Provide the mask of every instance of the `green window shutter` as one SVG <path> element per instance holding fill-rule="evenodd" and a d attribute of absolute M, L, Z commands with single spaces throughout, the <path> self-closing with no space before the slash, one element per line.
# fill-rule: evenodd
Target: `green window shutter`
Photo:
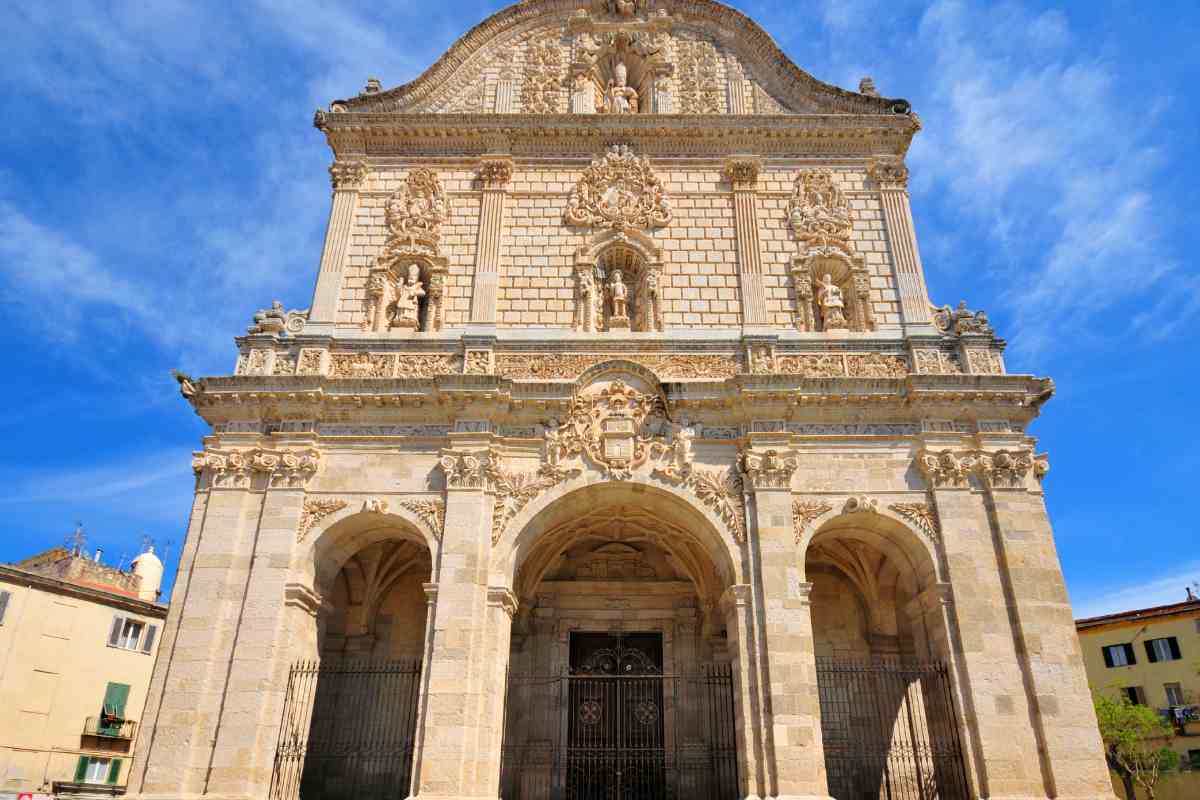
<path fill-rule="evenodd" d="M 6 613 L 7 606 L 10 598 L 10 592 L 6 591 L 0 591 L 0 624 L 3 624 Z"/>
<path fill-rule="evenodd" d="M 86 778 L 89 758 L 85 756 L 80 756 L 78 760 L 75 773 L 74 782 L 79 783 L 83 782 Z"/>
<path fill-rule="evenodd" d="M 117 784 L 120 776 L 121 766 L 122 760 L 118 758 L 111 759 L 107 780 L 107 784 Z"/>
<path fill-rule="evenodd" d="M 107 685 L 103 703 L 105 708 L 114 716 L 120 718 L 124 718 L 127 701 L 131 686 L 121 683 L 109 682 Z"/>

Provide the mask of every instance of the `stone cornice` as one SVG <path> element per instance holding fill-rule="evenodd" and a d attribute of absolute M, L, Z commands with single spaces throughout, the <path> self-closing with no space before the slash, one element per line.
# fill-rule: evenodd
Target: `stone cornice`
<path fill-rule="evenodd" d="M 476 155 L 493 152 L 499 139 L 513 155 L 549 153 L 590 157 L 614 140 L 634 146 L 640 154 L 663 156 L 677 154 L 793 153 L 797 151 L 848 155 L 904 157 L 916 129 L 908 116 L 846 115 L 597 115 L 321 113 L 315 121 L 339 159 L 398 153 L 453 152 Z"/>

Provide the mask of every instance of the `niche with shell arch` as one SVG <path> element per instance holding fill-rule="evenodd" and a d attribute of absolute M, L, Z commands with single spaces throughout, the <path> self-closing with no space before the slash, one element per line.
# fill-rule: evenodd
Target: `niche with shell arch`
<path fill-rule="evenodd" d="M 573 328 L 578 331 L 589 332 L 630 330 L 638 332 L 659 332 L 663 330 L 662 287 L 662 258 L 660 249 L 640 242 L 638 235 L 626 233 L 604 238 L 593 248 L 581 248 L 576 257 L 576 304 Z M 625 288 L 625 315 L 618 315 L 615 294 L 618 273 Z"/>
<path fill-rule="evenodd" d="M 577 49 L 580 57 L 572 69 L 572 111 L 576 113 L 643 114 L 654 112 L 655 88 L 674 70 L 662 55 L 663 43 L 645 32 L 616 31 L 584 32 L 578 38 Z"/>
<path fill-rule="evenodd" d="M 874 331 L 876 324 L 871 303 L 869 274 L 862 258 L 834 251 L 794 257 L 791 269 L 796 296 L 796 328 L 802 331 Z M 822 301 L 822 284 L 827 276 L 840 291 L 844 307 L 843 320 L 827 318 Z"/>
<path fill-rule="evenodd" d="M 428 332 L 441 330 L 443 325 L 443 297 L 446 268 L 445 259 L 419 255 L 400 253 L 373 268 L 368 279 L 366 297 L 367 315 L 363 328 L 375 332 L 397 330 L 415 332 Z M 397 310 L 410 274 L 415 274 L 422 293 L 418 298 L 415 319 L 407 324 Z"/>

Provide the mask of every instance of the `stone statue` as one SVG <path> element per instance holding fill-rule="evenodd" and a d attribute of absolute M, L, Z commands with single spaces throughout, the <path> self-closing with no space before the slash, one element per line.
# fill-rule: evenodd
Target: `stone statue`
<path fill-rule="evenodd" d="M 844 309 L 844 299 L 842 291 L 833 281 L 830 273 L 826 273 L 818 284 L 818 302 L 822 311 L 823 328 L 827 330 L 836 329 L 843 329 L 847 327 Z"/>
<path fill-rule="evenodd" d="M 419 329 L 419 302 L 426 292 L 420 280 L 420 266 L 414 263 L 408 266 L 406 282 L 396 285 L 396 300 L 391 322 L 393 327 Z"/>
<path fill-rule="evenodd" d="M 614 68 L 614 77 L 609 81 L 605 94 L 603 109 L 604 113 L 619 114 L 638 114 L 638 92 L 627 85 L 627 68 L 624 62 L 617 62 Z"/>
<path fill-rule="evenodd" d="M 690 420 L 684 417 L 675 434 L 675 455 L 677 467 L 683 471 L 689 470 L 693 462 L 693 440 L 696 434 L 694 429 L 690 424 Z"/>
<path fill-rule="evenodd" d="M 651 268 L 646 273 L 644 284 L 644 312 L 645 319 L 643 331 L 662 331 L 661 293 L 660 288 L 661 278 L 659 270 Z"/>
<path fill-rule="evenodd" d="M 620 270 L 615 270 L 609 284 L 609 289 L 612 299 L 612 316 L 615 318 L 627 318 L 627 304 L 628 290 L 623 280 L 622 274 Z"/>
<path fill-rule="evenodd" d="M 544 442 L 545 452 L 545 462 L 551 466 L 557 466 L 562 455 L 563 448 L 559 431 L 560 425 L 557 418 L 551 417 L 545 424 Z"/>
<path fill-rule="evenodd" d="M 592 333 L 597 332 L 597 293 L 595 277 L 591 269 L 578 271 L 578 291 L 575 312 L 576 320 L 574 329 L 581 332 Z"/>

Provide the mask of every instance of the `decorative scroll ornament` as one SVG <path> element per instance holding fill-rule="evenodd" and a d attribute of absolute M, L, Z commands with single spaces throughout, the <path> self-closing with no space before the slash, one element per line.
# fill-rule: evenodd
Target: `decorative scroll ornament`
<path fill-rule="evenodd" d="M 253 475 L 257 474 L 267 476 L 269 486 L 275 488 L 292 488 L 301 487 L 318 471 L 321 456 L 318 450 L 269 450 L 258 448 L 247 450 L 208 450 L 194 453 L 192 463 L 194 472 L 199 475 L 208 470 L 215 486 L 248 486 Z"/>
<path fill-rule="evenodd" d="M 530 42 L 526 50 L 521 100 L 523 111 L 527 113 L 551 114 L 561 112 L 561 99 L 563 95 L 564 71 L 560 47 L 555 41 L 548 41 L 542 42 Z"/>
<path fill-rule="evenodd" d="M 952 309 L 949 305 L 932 308 L 934 326 L 945 334 L 957 336 L 965 334 L 992 335 L 994 331 L 985 312 L 968 310 L 965 300 L 961 301 L 957 308 Z"/>
<path fill-rule="evenodd" d="M 333 498 L 307 498 L 304 503 L 297 531 L 297 542 L 302 542 L 316 523 L 328 516 L 349 506 L 349 502 L 343 499 Z"/>
<path fill-rule="evenodd" d="M 427 499 L 410 499 L 400 501 L 399 505 L 415 514 L 430 528 L 436 540 L 441 541 L 443 534 L 445 518 L 445 504 L 443 500 L 431 498 Z"/>
<path fill-rule="evenodd" d="M 1049 472 L 1049 463 L 1046 454 L 1034 454 L 1030 449 L 986 451 L 974 450 L 957 452 L 950 450 L 935 451 L 923 450 L 917 457 L 918 467 L 933 487 L 964 487 L 968 485 L 969 476 L 973 474 L 988 488 L 1023 488 L 1030 472 L 1040 481 Z"/>
<path fill-rule="evenodd" d="M 847 499 L 843 507 L 843 513 L 849 514 L 854 513 L 879 513 L 878 501 L 873 498 L 865 496 L 853 496 Z"/>
<path fill-rule="evenodd" d="M 940 527 L 935 508 L 925 503 L 896 503 L 888 507 L 911 523 L 930 541 L 935 544 L 940 542 Z"/>
<path fill-rule="evenodd" d="M 329 170 L 333 190 L 358 190 L 369 173 L 369 167 L 362 161 L 338 161 L 332 163 Z"/>
<path fill-rule="evenodd" d="M 772 449 L 761 453 L 746 451 L 740 457 L 741 468 L 749 483 L 755 489 L 780 488 L 788 488 L 799 463 L 794 454 L 781 453 Z"/>
<path fill-rule="evenodd" d="M 815 250 L 824 253 L 832 251 L 848 256 L 854 255 L 854 247 L 851 239 L 853 220 L 849 203 L 842 192 L 833 181 L 833 173 L 825 168 L 802 171 L 796 179 L 788 209 L 789 220 L 794 234 L 801 247 L 802 253 Z"/>
<path fill-rule="evenodd" d="M 794 500 L 792 507 L 792 512 L 795 541 L 799 544 L 807 527 L 815 520 L 824 514 L 832 510 L 832 506 L 826 503 L 815 501 Z"/>
<path fill-rule="evenodd" d="M 302 332 L 309 313 L 309 309 L 285 311 L 280 301 L 274 301 L 269 309 L 261 309 L 254 314 L 252 323 L 247 329 L 247 334 L 281 334 L 285 333 L 297 334 Z"/>
<path fill-rule="evenodd" d="M 647 159 L 636 157 L 627 145 L 613 145 L 602 159 L 595 160 L 579 180 L 569 199 L 563 220 L 569 225 L 607 228 L 619 231 L 630 229 L 652 229 L 667 226 L 672 218 L 671 208 L 663 185 L 653 172 Z"/>
<path fill-rule="evenodd" d="M 534 472 L 514 473 L 504 469 L 499 455 L 493 451 L 484 470 L 491 489 L 497 495 L 493 511 L 491 539 L 494 546 L 499 542 L 509 522 L 518 513 L 532 500 L 545 491 L 563 482 L 581 475 L 579 468 L 565 469 L 555 464 L 545 463 Z"/>
<path fill-rule="evenodd" d="M 447 487 L 451 489 L 485 489 L 486 476 L 485 472 L 489 459 L 489 454 L 485 452 L 472 453 L 450 450 L 442 450 L 439 459 L 439 465 L 445 476 Z"/>
<path fill-rule="evenodd" d="M 449 216 L 448 201 L 436 173 L 429 168 L 421 168 L 412 171 L 387 202 L 385 218 L 391 237 L 427 239 L 437 242 L 440 226 Z"/>

